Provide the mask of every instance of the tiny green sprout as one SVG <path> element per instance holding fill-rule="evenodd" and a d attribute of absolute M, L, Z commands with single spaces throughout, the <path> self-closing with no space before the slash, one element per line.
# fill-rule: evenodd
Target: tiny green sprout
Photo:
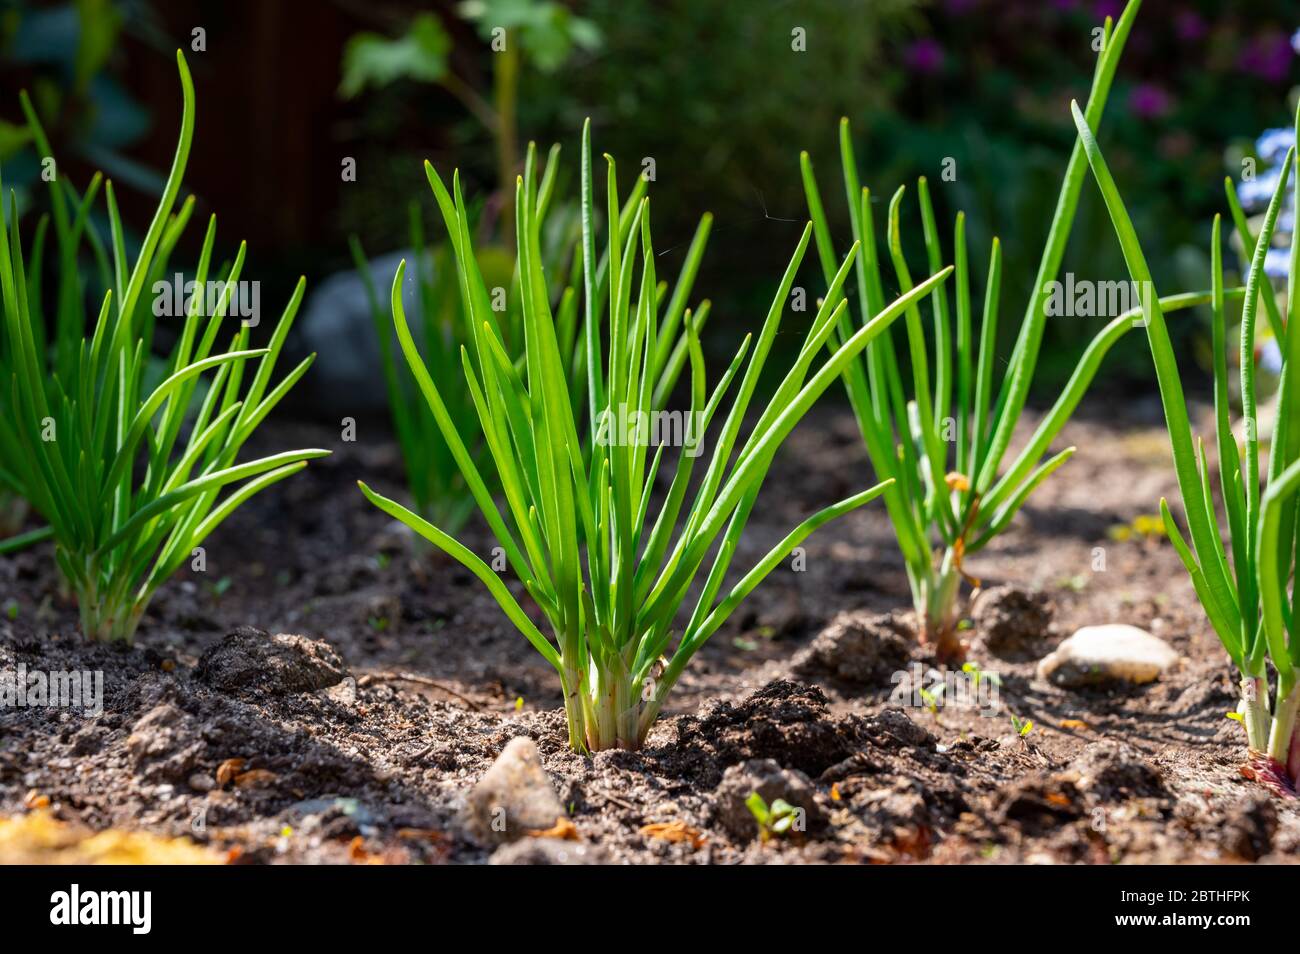
<path fill-rule="evenodd" d="M 781 836 L 797 829 L 796 824 L 800 817 L 802 810 L 780 798 L 775 799 L 770 807 L 758 792 L 754 792 L 744 802 L 757 822 L 761 840 L 765 842 L 775 836 Z"/>
<path fill-rule="evenodd" d="M 1023 720 L 1013 713 L 1010 716 L 1013 730 L 1017 736 L 1023 739 L 1027 738 L 1034 728 L 1034 723 L 1030 720 Z"/>
<path fill-rule="evenodd" d="M 373 629 L 380 632 L 387 630 L 389 626 L 389 618 L 382 616 L 370 616 L 368 619 L 368 625 Z"/>
<path fill-rule="evenodd" d="M 374 561 L 377 569 L 381 571 L 385 570 L 391 564 L 391 558 L 389 554 L 381 551 L 375 555 Z"/>
<path fill-rule="evenodd" d="M 525 704 L 523 696 L 520 696 L 516 698 L 514 705 L 515 711 L 518 712 L 523 710 Z"/>
<path fill-rule="evenodd" d="M 1077 593 L 1084 591 L 1089 586 L 1090 580 L 1086 574 L 1077 574 L 1069 577 L 1064 577 L 1057 581 L 1057 585 L 1062 589 L 1068 590 Z"/>
<path fill-rule="evenodd" d="M 751 652 L 755 651 L 759 648 L 759 644 L 754 640 L 738 636 L 733 639 L 733 645 L 740 650 L 747 652 Z"/>
<path fill-rule="evenodd" d="M 937 718 L 938 713 L 937 708 L 946 687 L 945 683 L 938 683 L 933 686 L 928 688 L 924 686 L 919 687 L 919 693 L 927 709 Z"/>
<path fill-rule="evenodd" d="M 19 615 L 19 604 L 16 599 L 11 599 L 5 603 L 5 614 L 10 621 L 16 620 Z"/>
<path fill-rule="evenodd" d="M 221 597 L 228 591 L 232 584 L 231 578 L 227 576 L 223 576 L 210 585 L 210 592 L 216 597 Z"/>
<path fill-rule="evenodd" d="M 962 665 L 962 671 L 966 674 L 971 677 L 974 687 L 978 689 L 982 681 L 986 680 L 993 685 L 1000 687 L 1002 684 L 1001 676 L 996 672 L 982 670 L 974 661 L 968 661 Z"/>

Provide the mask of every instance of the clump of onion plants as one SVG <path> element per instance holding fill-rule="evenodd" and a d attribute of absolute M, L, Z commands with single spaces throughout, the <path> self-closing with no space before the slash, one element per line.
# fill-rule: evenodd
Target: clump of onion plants
<path fill-rule="evenodd" d="M 828 507 L 797 526 L 727 591 L 722 588 L 773 455 L 794 426 L 870 340 L 949 275 L 945 268 L 887 306 L 814 368 L 815 361 L 843 313 L 843 304 L 824 303 L 793 355 L 789 369 L 743 441 L 741 429 L 780 326 L 783 309 L 812 233 L 805 229 L 756 339 L 747 335 L 716 387 L 708 388 L 695 315 L 665 299 L 658 277 L 647 198 L 638 202 L 625 221 L 613 159 L 607 159 L 605 281 L 596 256 L 595 210 L 588 127 L 583 133 L 581 259 L 584 372 L 576 401 L 571 391 L 539 253 L 538 190 L 531 174 L 517 182 L 515 218 L 524 328 L 523 360 L 517 364 L 503 346 L 475 255 L 457 180 L 450 193 L 430 171 L 447 224 L 474 336 L 462 351 L 463 382 L 473 397 L 505 507 L 499 507 L 445 410 L 443 390 L 462 383 L 435 382 L 420 358 L 405 317 L 400 293 L 404 267 L 398 267 L 391 303 L 400 344 L 419 386 L 507 561 L 551 628 L 545 635 L 500 576 L 477 554 L 418 515 L 362 485 L 367 498 L 461 562 L 485 584 L 515 626 L 556 670 L 561 681 L 571 746 L 578 750 L 639 747 L 688 661 L 761 581 L 817 527 L 881 494 L 883 483 Z M 690 365 L 690 410 L 677 413 L 677 439 L 650 447 L 660 370 L 679 356 Z M 831 284 L 837 293 L 850 271 L 857 249 L 850 250 Z M 665 464 L 674 471 L 666 493 L 655 495 L 656 478 Z M 682 626 L 678 612 L 690 597 L 694 605 Z M 704 476 L 692 483 L 697 460 Z"/>
<path fill-rule="evenodd" d="M 845 371 L 845 385 L 877 478 L 892 480 L 883 498 L 903 556 L 923 641 L 933 644 L 940 659 L 958 659 L 963 652 L 956 628 L 964 559 L 982 549 L 1009 525 L 1030 494 L 1076 451 L 1072 446 L 1042 459 L 1084 394 L 1106 353 L 1136 323 L 1137 309 L 1116 316 L 1091 340 L 1059 398 L 1008 468 L 1002 467 L 1032 382 L 1053 287 L 1067 245 L 1087 167 L 1080 145 L 1071 155 L 1013 354 L 1004 368 L 995 360 L 1002 254 L 998 238 L 992 242 L 976 341 L 964 213 L 957 214 L 953 231 L 954 282 L 932 288 L 933 334 L 927 338 L 917 299 L 906 310 L 906 352 L 898 354 L 891 334 L 879 335 Z M 860 252 L 856 261 L 857 305 L 845 308 L 831 341 L 838 345 L 887 306 L 884 291 L 887 279 L 906 292 L 914 286 L 903 250 L 902 187 L 890 200 L 884 249 L 890 265 L 883 264 L 874 226 L 870 189 L 861 186 L 847 118 L 840 127 L 841 167 L 853 237 Z M 1087 110 L 1091 123 L 1100 121 L 1121 54 L 1139 4 L 1134 0 L 1116 23 L 1107 18 Z M 801 155 L 801 170 L 821 266 L 828 283 L 836 270 L 833 242 L 809 156 Z M 918 182 L 918 198 L 928 271 L 938 271 L 945 254 L 925 178 Z M 1205 294 L 1167 299 L 1166 310 L 1209 300 Z M 834 306 L 843 293 L 833 287 L 827 300 Z"/>
<path fill-rule="evenodd" d="M 1288 152 L 1252 250 L 1239 326 L 1240 370 L 1239 383 L 1244 432 L 1241 449 L 1232 428 L 1227 353 L 1227 306 L 1224 292 L 1220 217 L 1214 219 L 1212 243 L 1214 401 L 1219 499 L 1226 518 L 1226 535 L 1220 527 L 1213 490 L 1214 474 L 1202 440 L 1194 438 L 1179 372 L 1160 301 L 1149 295 L 1144 317 L 1161 394 L 1190 544 L 1183 536 L 1166 499 L 1160 502 L 1166 530 L 1189 574 L 1206 616 L 1241 675 L 1238 712 L 1260 779 L 1292 794 L 1300 768 L 1300 745 L 1294 732 L 1300 696 L 1296 681 L 1300 655 L 1299 587 L 1294 586 L 1298 543 L 1296 493 L 1300 486 L 1300 343 L 1300 293 L 1295 280 L 1300 262 L 1300 244 L 1292 234 L 1285 323 L 1277 322 L 1282 361 L 1277 422 L 1268 455 L 1266 473 L 1261 474 L 1255 358 L 1260 299 L 1272 300 L 1264 270 L 1295 159 L 1294 145 Z M 1074 104 L 1073 113 L 1080 138 L 1109 213 L 1132 279 L 1147 288 L 1155 287 L 1135 229 L 1093 133 L 1091 121 Z M 1268 665 L 1275 675 L 1275 689 L 1270 699 Z"/>
<path fill-rule="evenodd" d="M 252 496 L 328 452 L 309 448 L 238 463 L 241 446 L 313 362 L 309 356 L 272 387 L 274 367 L 305 289 L 301 280 L 265 348 L 250 348 L 247 321 L 223 343 L 218 339 L 243 268 L 245 247 L 215 285 L 212 281 L 215 216 L 209 223 L 170 354 L 160 363 L 152 358 L 154 331 L 174 284 L 167 263 L 193 211 L 192 198 L 173 213 L 190 149 L 194 125 L 194 91 L 185 59 L 177 52 L 184 107 L 179 142 L 160 202 L 134 261 L 129 260 L 111 181 L 103 184 L 111 233 L 108 250 L 88 219 L 102 181 L 98 173 L 82 194 L 57 175 L 50 187 L 58 281 L 52 339 L 47 337 L 42 283 L 49 221 L 43 218 L 25 255 L 15 199 L 0 211 L 0 289 L 4 326 L 0 365 L 0 452 L 5 480 L 49 525 L 26 538 L 52 537 L 60 575 L 78 602 L 84 634 L 90 639 L 130 641 L 155 590 L 188 559 L 209 533 Z M 104 289 L 92 321 L 85 308 L 87 288 L 77 266 L 83 239 L 90 245 Z M 29 102 L 23 100 L 34 140 L 44 156 L 50 147 Z"/>
<path fill-rule="evenodd" d="M 350 245 L 374 321 L 393 424 L 405 465 L 407 483 L 416 511 L 447 532 L 457 533 L 477 505 L 428 405 L 404 361 L 397 361 L 391 315 L 380 302 L 371 268 L 355 236 Z M 580 228 L 575 204 L 556 202 L 560 147 L 551 147 L 539 179 L 536 216 L 546 293 L 555 319 L 557 341 L 573 400 L 578 401 L 586 357 L 578 331 L 581 279 Z M 418 203 L 411 203 L 409 236 L 412 256 L 407 277 L 415 286 L 413 325 L 424 362 L 434 380 L 449 381 L 461 376 L 460 348 L 473 338 L 450 243 L 426 244 Z M 517 362 L 523 354 L 524 324 L 521 276 L 514 255 L 493 242 L 478 246 L 475 256 L 505 349 Z M 494 492 L 500 489 L 494 482 L 472 395 L 466 387 L 443 389 L 444 407 L 476 466 Z M 667 308 L 678 323 L 691 291 L 712 223 L 710 215 L 702 217 Z M 685 351 L 662 354 L 655 391 L 656 408 L 660 407 L 676 383 L 685 365 Z M 620 213 L 625 242 L 633 210 L 646 193 L 647 181 L 640 176 Z M 536 144 L 529 143 L 524 170 L 531 177 L 538 166 Z M 430 183 L 439 202 L 451 202 L 440 182 L 430 174 Z M 609 264 L 602 258 L 596 274 L 597 289 L 604 289 Z M 708 319 L 708 302 L 694 312 L 698 328 Z"/>

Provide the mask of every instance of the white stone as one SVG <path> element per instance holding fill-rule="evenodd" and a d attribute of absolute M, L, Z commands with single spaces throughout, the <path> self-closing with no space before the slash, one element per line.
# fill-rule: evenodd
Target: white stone
<path fill-rule="evenodd" d="M 1108 682 L 1148 683 L 1156 679 L 1179 660 L 1178 654 L 1161 639 L 1138 627 L 1125 624 L 1107 624 L 1081 628 L 1040 661 L 1037 668 L 1038 678 L 1069 688 Z"/>

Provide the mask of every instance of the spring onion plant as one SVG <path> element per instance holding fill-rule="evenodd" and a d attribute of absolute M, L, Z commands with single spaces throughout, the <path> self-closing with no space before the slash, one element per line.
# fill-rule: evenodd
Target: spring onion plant
<path fill-rule="evenodd" d="M 476 505 L 426 404 L 408 373 L 395 359 L 391 321 L 381 304 L 371 268 L 357 237 L 350 238 L 350 249 L 365 291 L 380 346 L 380 354 L 393 425 L 405 466 L 407 484 L 417 512 L 454 533 L 462 527 Z M 418 326 L 422 331 L 427 364 L 435 378 L 442 381 L 459 374 L 459 345 L 470 337 L 453 274 L 447 274 L 450 263 L 446 254 L 429 254 L 424 244 L 418 204 L 411 204 L 411 242 L 418 307 Z M 487 450 L 477 432 L 477 417 L 468 391 L 461 390 L 448 393 L 447 411 L 460 433 L 465 434 L 477 465 L 483 467 Z"/>
<path fill-rule="evenodd" d="M 1300 334 L 1297 330 L 1298 295 L 1295 282 L 1300 246 L 1292 234 L 1285 325 L 1279 326 L 1282 357 L 1277 423 L 1268 455 L 1266 475 L 1261 476 L 1255 357 L 1260 298 L 1271 301 L 1264 268 L 1296 154 L 1290 147 L 1253 249 L 1240 316 L 1240 395 L 1244 425 L 1244 455 L 1231 428 L 1227 356 L 1227 310 L 1224 293 L 1220 218 L 1214 220 L 1212 242 L 1214 401 L 1220 503 L 1226 516 L 1226 547 L 1217 516 L 1211 467 L 1202 440 L 1194 440 L 1178 368 L 1164 319 L 1164 307 L 1152 295 L 1144 317 L 1166 418 L 1190 544 L 1183 536 L 1166 499 L 1161 501 L 1162 516 L 1169 536 L 1189 574 L 1205 613 L 1241 676 L 1241 699 L 1238 709 L 1261 781 L 1292 793 L 1300 766 L 1300 749 L 1294 731 L 1300 698 L 1296 680 L 1300 656 L 1297 607 L 1300 591 L 1294 584 L 1297 550 L 1296 492 L 1300 487 L 1300 395 L 1294 375 L 1300 367 Z M 1115 229 L 1132 279 L 1146 287 L 1154 287 L 1138 236 L 1093 133 L 1091 121 L 1074 104 L 1073 113 L 1080 138 Z M 1269 698 L 1268 664 L 1275 673 L 1275 694 Z"/>
<path fill-rule="evenodd" d="M 526 337 L 522 366 L 517 366 L 502 344 L 473 251 L 458 180 L 450 194 L 428 166 L 448 228 L 475 337 L 462 352 L 465 385 L 473 396 L 505 507 L 499 508 L 446 412 L 442 391 L 420 359 L 402 308 L 400 266 L 391 301 L 398 337 L 412 372 L 508 562 L 550 627 L 549 639 L 486 562 L 441 529 L 362 484 L 366 497 L 461 562 L 485 584 L 511 621 L 559 674 L 573 749 L 639 748 L 687 662 L 756 586 L 817 527 L 881 494 L 879 485 L 828 507 L 796 527 L 726 592 L 721 589 L 773 456 L 789 432 L 857 354 L 908 307 L 943 281 L 952 269 L 943 269 L 882 310 L 814 369 L 814 360 L 838 323 L 844 306 L 825 303 L 806 332 L 781 383 L 742 441 L 741 429 L 780 326 L 783 309 L 812 234 L 806 227 L 756 339 L 747 336 L 714 389 L 707 385 L 696 317 L 660 287 L 646 198 L 624 215 L 613 160 L 607 157 L 605 280 L 597 257 L 589 127 L 583 133 L 581 255 L 584 373 L 577 401 L 573 398 L 538 250 L 538 191 L 531 174 L 520 178 L 516 191 L 516 223 Z M 643 421 L 656 406 L 657 379 L 676 356 L 690 364 L 690 403 L 672 464 L 664 441 L 652 452 Z M 831 288 L 841 289 L 857 251 L 850 250 Z M 665 493 L 653 492 L 664 464 L 674 471 Z M 678 629 L 678 613 L 689 597 L 695 602 L 683 628 Z M 705 473 L 692 483 L 697 459 Z"/>
<path fill-rule="evenodd" d="M 49 525 L 36 534 L 53 538 L 60 575 L 77 600 L 85 635 L 92 639 L 130 641 L 154 592 L 228 515 L 255 494 L 328 452 L 309 448 L 237 463 L 242 445 L 313 362 L 310 356 L 272 387 L 275 364 L 305 289 L 301 280 L 266 348 L 249 348 L 249 326 L 243 323 L 224 347 L 217 340 L 245 260 L 244 246 L 224 275 L 215 309 L 208 306 L 216 218 L 209 221 L 184 316 L 177 316 L 176 341 L 159 371 L 151 358 L 159 280 L 170 287 L 167 262 L 193 211 L 192 198 L 173 212 L 190 149 L 194 125 L 194 90 L 184 57 L 177 52 L 184 107 L 179 142 L 162 197 L 134 262 L 130 262 L 111 181 L 104 184 L 112 248 L 107 251 L 88 219 L 102 180 L 97 174 L 82 194 L 61 180 L 51 184 L 51 204 L 58 258 L 53 340 L 47 340 L 42 281 L 48 220 L 39 222 L 28 258 L 24 253 L 15 198 L 0 218 L 0 296 L 3 300 L 4 346 L 0 354 L 0 458 L 4 482 L 17 490 Z M 91 245 L 105 288 L 94 321 L 88 324 L 78 254 L 83 238 Z M 35 142 L 45 156 L 52 153 L 34 112 L 23 99 Z M 238 487 L 219 500 L 222 488 L 237 483 Z"/>
<path fill-rule="evenodd" d="M 416 511 L 449 533 L 456 534 L 476 508 L 474 497 L 440 433 L 437 421 L 404 363 L 396 361 L 391 318 L 379 299 L 372 273 L 357 238 L 351 240 L 352 254 L 367 295 L 378 338 L 394 427 L 406 466 L 407 480 Z M 574 402 L 578 401 L 586 355 L 577 331 L 581 269 L 580 231 L 576 207 L 555 203 L 559 147 L 551 147 L 538 187 L 537 220 L 544 274 L 549 278 L 546 291 L 557 325 L 557 341 Z M 462 301 L 456 267 L 449 244 L 427 247 L 417 204 L 411 204 L 411 270 L 416 289 L 416 327 L 426 366 L 435 381 L 453 380 L 461 374 L 459 348 L 471 341 L 468 312 Z M 476 250 L 477 265 L 484 280 L 506 351 L 521 365 L 524 336 L 521 277 L 514 256 L 494 244 Z M 447 413 L 492 491 L 497 492 L 473 401 L 468 389 L 446 389 L 443 393 Z M 701 219 L 669 309 L 684 309 L 710 229 L 711 216 Z M 686 361 L 684 349 L 662 365 L 654 397 L 659 407 L 675 385 Z M 640 176 L 621 213 L 624 240 L 632 218 L 630 213 L 646 194 L 647 181 Z M 695 313 L 697 329 L 707 320 L 710 308 L 705 301 Z M 525 170 L 536 168 L 536 145 L 529 143 Z M 603 288 L 608 265 L 601 260 L 596 283 Z"/>
<path fill-rule="evenodd" d="M 1116 316 L 1090 341 L 1062 394 L 1007 469 L 1001 468 L 1027 397 L 1042 340 L 1051 288 L 1059 273 L 1087 169 L 1081 146 L 1074 146 L 1013 354 L 1004 371 L 995 360 L 1002 254 L 999 239 L 993 239 L 976 342 L 964 213 L 957 214 L 953 231 L 954 297 L 945 284 L 932 289 L 933 332 L 928 342 L 917 300 L 906 311 L 906 353 L 897 354 L 891 335 L 881 335 L 868 346 L 860 360 L 847 364 L 844 380 L 875 474 L 890 483 L 883 498 L 906 565 L 921 638 L 944 660 L 960 659 L 963 649 L 957 635 L 958 606 L 964 559 L 984 547 L 1008 526 L 1031 493 L 1076 451 L 1072 446 L 1042 459 L 1084 394 L 1106 353 L 1136 323 L 1137 309 Z M 878 251 L 870 189 L 861 186 L 847 118 L 840 126 L 840 155 L 849 216 L 856 245 L 857 318 L 847 307 L 831 340 L 834 347 L 885 309 L 886 268 Z M 1120 57 L 1139 4 L 1133 0 L 1116 23 L 1106 19 L 1103 43 L 1086 109 L 1090 123 L 1099 123 Z M 836 272 L 834 245 L 811 163 L 806 152 L 801 157 L 801 170 L 822 270 L 828 282 Z M 889 203 L 885 246 L 894 281 L 905 293 L 914 287 L 902 246 L 902 187 Z M 936 272 L 944 258 L 927 180 L 918 183 L 918 198 L 928 271 Z M 1165 301 L 1166 311 L 1208 301 L 1208 295 L 1184 295 Z M 831 305 L 843 294 L 832 288 Z"/>

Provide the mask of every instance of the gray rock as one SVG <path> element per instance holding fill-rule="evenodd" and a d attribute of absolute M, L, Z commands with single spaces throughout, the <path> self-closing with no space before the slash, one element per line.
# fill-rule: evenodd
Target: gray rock
<path fill-rule="evenodd" d="M 517 737 L 510 741 L 497 759 L 469 793 L 462 814 L 462 820 L 468 833 L 479 843 L 489 845 L 516 841 L 527 832 L 552 828 L 566 813 L 540 760 L 535 743 L 528 737 Z"/>
<path fill-rule="evenodd" d="M 308 300 L 299 324 L 299 335 L 306 350 L 318 353 L 312 371 L 302 383 L 310 387 L 317 405 L 326 410 L 353 414 L 384 411 L 388 403 L 379 343 L 363 282 L 356 270 L 348 270 L 330 276 L 316 285 Z M 388 314 L 390 288 L 399 262 L 405 258 L 408 263 L 403 291 L 403 302 L 407 316 L 415 316 L 417 308 L 417 291 L 413 267 L 413 252 L 408 249 L 371 259 L 370 266 L 381 308 Z M 391 331 L 391 315 L 387 327 Z"/>
<path fill-rule="evenodd" d="M 337 685 L 349 675 L 338 653 L 327 643 L 297 635 L 279 634 L 272 636 L 261 630 L 245 626 L 230 633 L 220 643 L 204 652 L 196 668 L 196 678 L 212 687 L 236 694 L 264 692 L 282 694 L 314 691 Z"/>
<path fill-rule="evenodd" d="M 548 838 L 525 838 L 495 849 L 489 860 L 490 865 L 601 865 L 611 863 L 607 853 L 599 846 L 588 843 Z"/>
<path fill-rule="evenodd" d="M 192 773 L 205 753 L 205 747 L 197 720 L 170 703 L 161 703 L 150 710 L 136 722 L 126 742 L 127 752 L 134 770 L 143 780 L 154 783 L 182 781 Z"/>
<path fill-rule="evenodd" d="M 1060 644 L 1055 651 L 1038 661 L 1037 677 L 1065 688 L 1071 688 L 1115 682 L 1141 684 L 1152 682 L 1179 660 L 1178 654 L 1163 641 L 1142 629 L 1125 624 L 1109 624 L 1082 628 Z"/>
<path fill-rule="evenodd" d="M 715 792 L 715 811 L 718 822 L 734 837 L 741 840 L 757 837 L 759 833 L 758 822 L 745 801 L 757 792 L 770 807 L 778 798 L 804 811 L 804 831 L 812 831 L 825 825 L 825 815 L 816 800 L 816 791 L 808 776 L 799 771 L 782 768 L 774 759 L 753 759 L 728 767 Z"/>

